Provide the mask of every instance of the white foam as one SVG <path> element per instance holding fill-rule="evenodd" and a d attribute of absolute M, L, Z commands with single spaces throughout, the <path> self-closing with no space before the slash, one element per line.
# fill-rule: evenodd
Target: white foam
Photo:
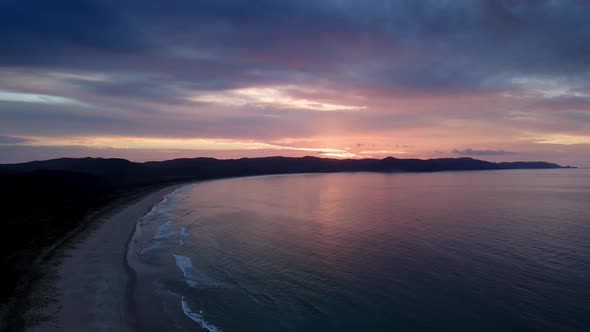
<path fill-rule="evenodd" d="M 186 227 L 182 227 L 181 230 L 181 236 L 186 237 L 190 234 L 187 231 Z"/>
<path fill-rule="evenodd" d="M 170 212 L 170 208 L 184 201 L 184 199 L 181 194 L 185 193 L 187 189 L 183 186 L 166 195 L 164 195 L 162 200 L 153 206 L 151 210 L 146 215 L 141 218 L 140 223 L 143 224 L 151 224 L 159 222 L 162 218 L 169 219 L 174 215 Z"/>
<path fill-rule="evenodd" d="M 159 227 L 159 231 L 158 232 L 154 237 L 154 239 L 160 239 L 168 237 L 175 234 L 177 232 L 171 227 L 173 226 L 175 222 L 174 220 L 170 220 L 165 223 Z"/>
<path fill-rule="evenodd" d="M 162 201 L 159 202 L 155 204 L 147 214 L 141 218 L 141 222 L 147 224 L 155 222 L 151 221 L 147 219 L 153 219 L 152 217 L 156 215 L 168 215 L 167 209 L 167 205 L 169 205 L 169 201 L 172 194 L 168 194 L 168 195 L 163 196 Z"/>
<path fill-rule="evenodd" d="M 140 251 L 140 255 L 142 255 L 163 247 L 163 245 L 161 242 L 157 242 L 145 248 Z"/>
<path fill-rule="evenodd" d="M 175 258 L 177 267 L 183 272 L 184 277 L 185 281 L 190 287 L 197 288 L 199 285 L 199 274 L 197 270 L 193 267 L 192 262 L 190 258 L 185 256 L 173 254 L 174 258 Z"/>
<path fill-rule="evenodd" d="M 189 233 L 187 232 L 186 227 L 182 227 L 181 230 L 180 237 L 179 241 L 182 246 L 186 245 L 185 244 L 184 238 L 188 237 Z"/>
<path fill-rule="evenodd" d="M 222 332 L 222 330 L 211 324 L 206 321 L 203 317 L 201 313 L 197 313 L 192 311 L 188 305 L 187 301 L 185 299 L 182 295 L 181 304 L 183 311 L 187 317 L 199 324 L 202 328 L 210 332 Z"/>

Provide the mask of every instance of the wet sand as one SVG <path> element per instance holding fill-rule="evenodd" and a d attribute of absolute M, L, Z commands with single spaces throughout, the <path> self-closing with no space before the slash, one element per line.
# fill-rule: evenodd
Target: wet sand
<path fill-rule="evenodd" d="M 55 288 L 55 298 L 36 315 L 48 317 L 35 326 L 29 327 L 26 331 L 133 331 L 136 326 L 132 293 L 133 271 L 129 267 L 126 260 L 128 244 L 135 230 L 136 222 L 151 210 L 153 206 L 162 200 L 164 196 L 181 185 L 174 185 L 145 194 L 138 199 L 101 217 L 96 227 L 89 229 L 82 239 L 66 252 L 56 272 L 56 279 L 52 286 Z"/>

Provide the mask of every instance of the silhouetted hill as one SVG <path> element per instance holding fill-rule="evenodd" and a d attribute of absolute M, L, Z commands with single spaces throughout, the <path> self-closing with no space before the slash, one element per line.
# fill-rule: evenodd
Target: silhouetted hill
<path fill-rule="evenodd" d="M 532 162 L 501 162 L 497 164 L 501 169 L 542 169 L 563 168 L 574 168 L 569 166 L 563 167 L 557 164 L 539 161 L 534 161 Z"/>
<path fill-rule="evenodd" d="M 0 266 L 5 280 L 0 287 L 0 302 L 5 302 L 11 295 L 17 282 L 30 268 L 31 264 L 42 250 L 78 226 L 86 214 L 113 200 L 148 186 L 159 185 L 175 182 L 230 177 L 271 174 L 368 171 L 377 172 L 431 172 L 440 171 L 562 168 L 558 165 L 544 162 L 531 162 L 495 163 L 468 158 L 418 159 L 399 159 L 391 157 L 383 159 L 348 159 L 344 160 L 312 157 L 293 158 L 285 157 L 266 157 L 223 160 L 208 158 L 179 159 L 157 162 L 137 163 L 122 159 L 80 158 L 65 158 L 16 164 L 0 164 L 0 201 L 2 205 L 2 231 L 0 235 Z"/>
<path fill-rule="evenodd" d="M 294 158 L 284 157 L 264 157 L 221 160 L 212 158 L 177 159 L 157 162 L 135 163 L 122 159 L 82 158 L 78 159 L 66 158 L 17 164 L 0 165 L 0 171 L 16 173 L 20 173 L 38 170 L 57 170 L 83 173 L 103 177 L 124 186 L 192 178 L 197 179 L 235 176 L 290 173 L 315 172 L 373 171 L 380 172 L 402 171 L 409 172 L 422 172 L 468 170 L 525 169 L 562 168 L 558 165 L 544 162 L 508 162 L 496 163 L 469 158 L 413 159 L 400 159 L 389 157 L 381 160 L 377 159 L 335 159 L 311 157 Z"/>

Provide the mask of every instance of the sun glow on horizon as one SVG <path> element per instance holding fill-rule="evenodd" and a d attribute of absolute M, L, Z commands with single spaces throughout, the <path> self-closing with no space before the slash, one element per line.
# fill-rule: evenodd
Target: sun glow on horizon
<path fill-rule="evenodd" d="M 128 154 L 131 158 L 164 160 L 173 157 L 211 157 L 225 159 L 272 156 L 298 157 L 309 156 L 344 159 L 356 159 L 369 158 L 380 159 L 391 156 L 405 158 L 436 158 L 465 156 L 460 151 L 469 151 L 469 155 L 479 159 L 495 161 L 513 161 L 513 153 L 503 150 L 501 145 L 491 147 L 479 146 L 457 149 L 457 142 L 446 145 L 433 140 L 417 140 L 413 137 L 399 137 L 395 140 L 401 143 L 384 142 L 375 136 L 366 137 L 360 136 L 311 136 L 304 139 L 261 140 L 196 137 L 192 138 L 128 136 L 35 136 L 11 135 L 5 137 L 5 145 L 39 148 L 55 148 L 59 151 L 73 151 L 77 149 L 88 155 L 93 155 L 92 150 L 96 151 L 95 155 L 108 156 L 124 156 Z M 551 145 L 572 146 L 572 150 L 578 145 L 590 142 L 590 136 L 549 135 L 543 137 L 527 139 L 525 144 L 536 143 L 540 152 L 555 148 Z M 540 159 L 533 154 L 529 156 L 519 152 L 519 159 Z"/>
<path fill-rule="evenodd" d="M 160 138 L 138 137 L 105 136 L 85 137 L 62 137 L 58 138 L 50 137 L 17 137 L 25 141 L 22 145 L 39 146 L 81 146 L 102 149 L 106 148 L 119 149 L 171 150 L 213 150 L 217 151 L 230 150 L 286 150 L 312 152 L 327 156 L 342 157 L 352 157 L 356 155 L 344 149 L 326 147 L 307 147 L 283 145 L 254 141 L 243 141 L 223 139 L 213 139 L 195 138 L 191 139 L 179 138 Z"/>
<path fill-rule="evenodd" d="M 567 145 L 586 144 L 590 144 L 590 136 L 580 135 L 567 135 L 561 134 L 559 135 L 548 135 L 539 139 L 535 140 L 535 143 L 542 144 L 552 144 Z"/>

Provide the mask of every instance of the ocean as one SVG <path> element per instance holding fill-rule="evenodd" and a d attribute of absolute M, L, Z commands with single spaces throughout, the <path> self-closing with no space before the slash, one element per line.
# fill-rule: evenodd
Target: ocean
<path fill-rule="evenodd" d="M 134 274 L 131 297 L 138 327 L 146 331 L 346 331 L 590 331 L 590 169 L 555 169 L 420 173 L 362 173 L 306 174 L 254 177 L 209 181 L 185 185 L 168 196 L 139 221 L 127 257 Z"/>

